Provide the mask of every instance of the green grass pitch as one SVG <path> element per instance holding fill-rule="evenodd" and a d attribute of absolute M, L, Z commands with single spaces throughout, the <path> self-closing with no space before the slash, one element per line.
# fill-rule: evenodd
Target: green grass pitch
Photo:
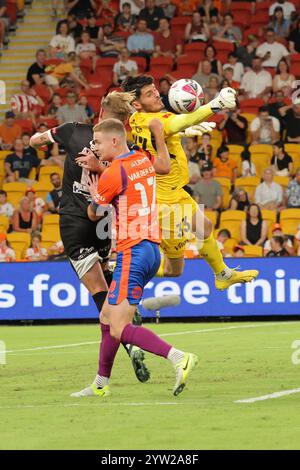
<path fill-rule="evenodd" d="M 0 366 L 0 449 L 193 449 L 300 449 L 299 393 L 249 404 L 236 404 L 236 400 L 259 396 L 300 387 L 300 365 L 292 364 L 292 343 L 300 338 L 299 322 L 261 322 L 257 323 L 182 323 L 149 325 L 178 348 L 198 354 L 200 362 L 183 393 L 177 398 L 172 396 L 174 374 L 169 362 L 147 354 L 147 362 L 151 370 L 151 381 L 140 385 L 136 380 L 126 353 L 120 348 L 111 380 L 112 395 L 104 400 L 98 398 L 76 399 L 69 397 L 70 393 L 87 386 L 94 377 L 97 369 L 99 328 L 95 325 L 0 327 L 0 340 L 5 341 L 8 352 L 6 366 Z M 19 350 L 70 344 L 75 346 L 31 351 Z M 93 344 L 78 345 L 88 342 Z"/>

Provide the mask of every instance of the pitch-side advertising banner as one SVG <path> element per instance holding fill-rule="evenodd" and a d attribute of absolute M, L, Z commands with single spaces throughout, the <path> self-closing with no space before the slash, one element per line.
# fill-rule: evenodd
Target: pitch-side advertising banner
<path fill-rule="evenodd" d="M 258 269 L 260 274 L 258 279 L 247 285 L 238 284 L 223 292 L 217 291 L 214 286 L 214 278 L 208 265 L 202 260 L 187 260 L 184 273 L 180 278 L 155 278 L 146 286 L 144 297 L 152 297 L 172 294 L 181 295 L 181 304 L 176 307 L 165 308 L 161 312 L 161 317 L 200 317 L 284 315 L 300 315 L 300 258 L 266 258 L 230 259 L 226 261 L 230 267 L 235 267 L 238 263 L 241 269 Z M 98 314 L 95 306 L 87 291 L 79 282 L 68 262 L 38 262 L 36 263 L 1 263 L 0 268 L 0 320 L 32 320 L 97 318 Z M 156 312 L 147 312 L 141 308 L 144 317 L 154 317 Z"/>

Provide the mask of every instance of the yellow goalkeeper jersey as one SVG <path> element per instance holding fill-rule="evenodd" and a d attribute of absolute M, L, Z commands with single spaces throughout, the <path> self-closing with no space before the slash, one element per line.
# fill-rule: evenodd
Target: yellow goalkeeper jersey
<path fill-rule="evenodd" d="M 183 186 L 189 183 L 188 166 L 187 158 L 181 144 L 181 137 L 177 134 L 171 134 L 169 127 L 170 121 L 176 116 L 172 113 L 167 112 L 149 113 L 135 112 L 131 117 L 129 123 L 131 127 L 133 139 L 136 144 L 156 157 L 155 142 L 154 138 L 151 134 L 149 127 L 149 122 L 154 118 L 158 119 L 163 123 L 166 142 L 171 158 L 171 169 L 169 174 L 165 175 L 157 175 L 157 198 L 159 203 L 177 203 L 180 199 L 180 191 Z"/>

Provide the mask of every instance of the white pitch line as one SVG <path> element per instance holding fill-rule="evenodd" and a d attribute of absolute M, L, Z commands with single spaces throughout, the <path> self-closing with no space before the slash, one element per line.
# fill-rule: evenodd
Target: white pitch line
<path fill-rule="evenodd" d="M 294 321 L 292 322 L 277 322 L 261 324 L 242 325 L 226 327 L 222 328 L 212 328 L 196 330 L 168 333 L 161 334 L 158 336 L 162 337 L 177 336 L 193 334 L 197 333 L 205 333 L 225 331 L 241 329 L 257 328 L 261 328 L 282 325 L 289 325 L 294 324 L 299 322 Z M 56 349 L 69 348 L 78 347 L 82 346 L 89 345 L 99 344 L 99 341 L 91 341 L 89 342 L 75 343 L 59 345 L 47 346 L 31 348 L 11 350 L 7 350 L 6 353 L 13 353 L 26 352 L 47 350 Z"/>
<path fill-rule="evenodd" d="M 105 407 L 120 406 L 124 407 L 133 406 L 131 407 L 144 406 L 185 406 L 189 405 L 194 407 L 196 403 L 192 402 L 123 402 L 119 403 L 117 402 L 113 403 L 100 401 L 99 402 L 96 397 L 88 402 L 82 403 L 69 403 L 65 404 L 55 403 L 36 405 L 32 404 L 26 405 L 4 406 L 0 406 L 0 410 L 9 409 L 33 409 L 37 408 L 60 407 L 91 407 L 89 406 Z"/>
<path fill-rule="evenodd" d="M 258 397 L 256 397 L 245 399 L 234 401 L 234 403 L 254 403 L 260 401 L 264 401 L 266 400 L 279 398 L 285 396 L 292 395 L 290 394 L 300 393 L 300 388 L 296 388 L 296 389 L 287 390 L 278 392 L 276 392 Z"/>

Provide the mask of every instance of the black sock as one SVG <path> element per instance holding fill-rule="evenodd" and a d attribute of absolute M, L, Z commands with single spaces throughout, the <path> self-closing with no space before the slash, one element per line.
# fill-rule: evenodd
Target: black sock
<path fill-rule="evenodd" d="M 107 291 L 101 291 L 99 292 L 98 292 L 92 296 L 97 308 L 99 313 L 102 311 L 102 308 L 107 295 Z"/>

